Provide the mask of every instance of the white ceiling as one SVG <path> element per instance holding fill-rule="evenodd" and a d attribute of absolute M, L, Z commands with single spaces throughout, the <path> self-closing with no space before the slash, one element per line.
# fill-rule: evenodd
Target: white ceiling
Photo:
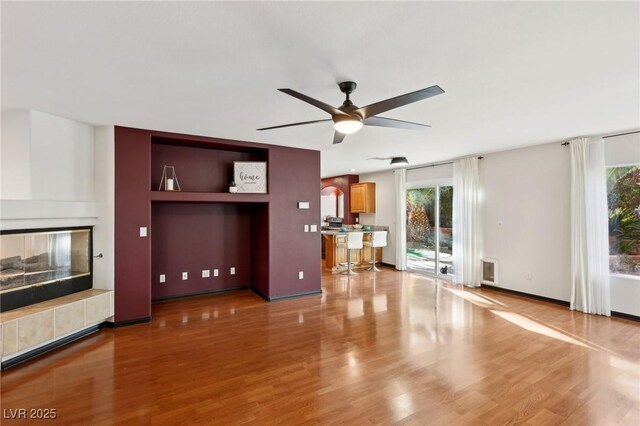
<path fill-rule="evenodd" d="M 606 133 L 640 128 L 640 2 L 606 2 L 437 2 L 285 2 L 234 3 L 224 2 L 67 2 L 2 2 L 2 108 L 31 108 L 98 125 L 119 125 L 205 135 L 322 150 L 322 176 L 386 169 L 388 164 L 369 157 L 407 156 L 413 165 L 559 140 L 574 136 Z M 359 84 L 351 99 L 360 106 L 437 84 L 447 93 L 382 114 L 386 117 L 431 124 L 431 130 L 415 131 L 369 127 L 347 137 L 344 143 L 333 147 L 331 122 L 260 132 L 255 128 L 330 117 L 326 113 L 275 89 L 288 87 L 338 107 L 344 99 L 335 83 L 352 79 Z"/>

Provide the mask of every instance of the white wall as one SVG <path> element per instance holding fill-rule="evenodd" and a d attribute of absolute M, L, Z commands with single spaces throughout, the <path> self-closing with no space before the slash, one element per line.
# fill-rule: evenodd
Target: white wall
<path fill-rule="evenodd" d="M 612 274 L 610 279 L 611 293 L 611 310 L 638 316 L 640 316 L 640 277 L 635 277 L 616 274 Z M 605 139 L 605 161 L 608 166 L 619 166 L 635 164 L 640 164 L 640 134 L 635 134 L 609 138 Z"/>
<path fill-rule="evenodd" d="M 387 246 L 383 250 L 382 262 L 395 266 L 396 262 L 395 236 L 396 226 L 395 187 L 395 181 L 393 171 L 386 171 L 359 175 L 359 182 L 376 182 L 376 213 L 360 214 L 360 223 L 364 225 L 376 225 L 389 227 L 389 233 L 387 237 Z"/>
<path fill-rule="evenodd" d="M 113 125 L 95 128 L 95 173 L 95 190 L 98 212 L 98 218 L 94 230 L 94 256 L 101 252 L 104 257 L 94 259 L 94 288 L 107 289 L 114 289 L 115 251 L 114 252 L 115 225 L 115 134 Z"/>
<path fill-rule="evenodd" d="M 87 124 L 74 121 L 33 110 L 16 110 L 14 111 L 2 111 L 2 129 L 0 169 L 2 170 L 2 179 L 0 199 L 0 228 L 5 229 L 19 229 L 94 225 L 97 217 L 97 210 L 94 201 L 94 188 L 93 127 Z"/>
<path fill-rule="evenodd" d="M 450 179 L 453 177 L 453 164 L 442 164 L 444 165 L 407 170 L 406 182 L 408 187 L 423 183 L 428 183 Z"/>
<path fill-rule="evenodd" d="M 94 201 L 94 160 L 93 155 L 94 143 L 93 126 L 49 114 L 33 110 L 2 111 L 2 135 L 0 146 L 2 171 L 1 200 Z"/>
<path fill-rule="evenodd" d="M 605 139 L 605 161 L 608 166 L 622 166 L 640 163 L 640 133 L 631 134 L 615 137 L 610 137 Z"/>
<path fill-rule="evenodd" d="M 94 158 L 93 154 L 94 146 L 94 129 L 90 125 L 36 111 L 31 111 L 31 199 L 38 200 L 94 201 Z"/>
<path fill-rule="evenodd" d="M 31 173 L 30 150 L 30 119 L 31 115 L 30 110 L 2 111 L 2 126 L 0 142 L 0 180 L 0 199 L 27 200 L 31 198 Z"/>
<path fill-rule="evenodd" d="M 321 221 L 324 222 L 324 217 L 328 216 L 333 217 L 338 216 L 337 202 L 337 198 L 335 194 L 329 195 L 321 195 Z"/>
<path fill-rule="evenodd" d="M 571 258 L 570 253 L 570 150 L 558 143 L 554 143 L 484 155 L 480 163 L 480 204 L 483 257 L 498 259 L 498 287 L 566 301 L 570 299 Z"/>

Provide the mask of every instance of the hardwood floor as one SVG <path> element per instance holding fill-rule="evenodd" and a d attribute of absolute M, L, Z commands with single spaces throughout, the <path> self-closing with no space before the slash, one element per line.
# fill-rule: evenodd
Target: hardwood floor
<path fill-rule="evenodd" d="M 431 424 L 640 425 L 640 324 L 625 320 L 584 315 L 563 307 L 486 290 L 470 290 L 416 275 L 386 270 L 377 274 L 363 271 L 357 277 L 324 274 L 322 295 L 268 303 L 247 291 L 154 304 L 153 322 L 101 332 L 32 361 L 1 372 L 3 426 L 34 421 L 6 418 L 18 408 L 54 408 L 60 424 L 337 424 Z"/>

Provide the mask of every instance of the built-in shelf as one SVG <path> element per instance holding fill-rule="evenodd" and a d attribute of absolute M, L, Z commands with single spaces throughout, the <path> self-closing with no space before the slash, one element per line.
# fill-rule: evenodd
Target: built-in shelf
<path fill-rule="evenodd" d="M 230 184 L 234 179 L 234 161 L 253 161 L 268 162 L 268 151 L 263 148 L 244 146 L 237 146 L 226 143 L 205 143 L 201 141 L 153 137 L 151 145 L 151 170 L 150 191 L 159 190 L 164 166 L 173 166 L 176 174 L 177 183 L 183 192 L 204 193 L 226 193 Z M 234 202 L 225 198 L 220 202 Z"/>
<path fill-rule="evenodd" d="M 320 155 L 318 151 L 198 136 L 185 135 L 115 126 L 115 276 L 116 324 L 148 320 L 151 316 L 151 301 L 178 296 L 200 294 L 247 287 L 269 299 L 306 294 L 315 294 L 320 292 L 319 233 L 303 233 L 304 225 L 317 223 L 320 216 L 318 179 L 320 175 Z M 229 186 L 235 179 L 234 162 L 266 162 L 268 174 L 267 193 L 228 193 Z M 164 165 L 174 167 L 176 174 L 175 191 L 160 191 Z M 149 238 L 140 238 L 139 228 L 150 230 Z M 309 202 L 309 209 L 297 209 L 300 201 Z M 304 272 L 304 279 L 298 279 L 300 270 Z"/>
<path fill-rule="evenodd" d="M 207 203 L 269 203 L 269 194 L 226 193 L 191 192 L 183 191 L 150 191 L 150 198 L 152 202 L 184 202 Z"/>

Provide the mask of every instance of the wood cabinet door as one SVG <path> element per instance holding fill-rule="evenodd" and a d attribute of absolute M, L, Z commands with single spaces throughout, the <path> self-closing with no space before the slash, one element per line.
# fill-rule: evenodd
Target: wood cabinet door
<path fill-rule="evenodd" d="M 353 213 L 361 213 L 365 212 L 366 194 L 366 189 L 365 185 L 359 184 L 352 184 L 350 190 L 351 194 L 350 203 L 350 211 Z"/>

